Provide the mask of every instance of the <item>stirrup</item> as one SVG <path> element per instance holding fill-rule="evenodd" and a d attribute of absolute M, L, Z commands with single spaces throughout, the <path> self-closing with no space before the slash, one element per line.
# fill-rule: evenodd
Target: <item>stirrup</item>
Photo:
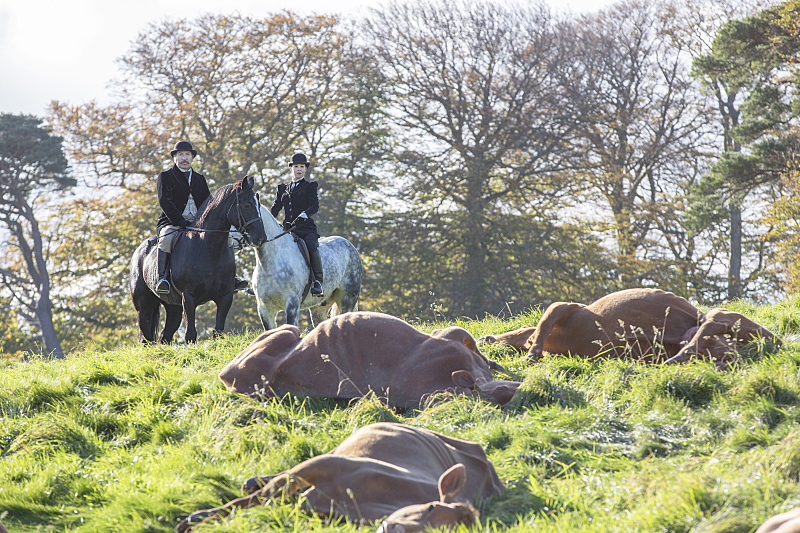
<path fill-rule="evenodd" d="M 162 278 L 158 283 L 156 287 L 156 294 L 170 294 L 171 290 L 170 284 L 166 278 Z"/>
<path fill-rule="evenodd" d="M 319 280 L 315 280 L 310 290 L 311 294 L 314 296 L 318 297 L 322 297 L 323 295 L 323 290 L 321 282 Z"/>

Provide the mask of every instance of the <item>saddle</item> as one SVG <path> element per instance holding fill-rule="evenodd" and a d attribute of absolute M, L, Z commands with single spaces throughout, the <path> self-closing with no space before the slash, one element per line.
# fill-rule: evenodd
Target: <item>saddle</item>
<path fill-rule="evenodd" d="M 149 254 L 152 250 L 152 249 L 158 246 L 159 242 L 159 235 L 148 237 L 147 242 L 148 247 L 147 250 Z M 171 251 L 170 253 L 167 262 L 166 276 L 168 279 L 170 287 L 174 287 L 174 283 L 172 278 L 171 263 Z M 185 235 L 185 231 L 180 230 L 174 240 L 173 240 L 171 249 L 174 250 L 175 246 L 180 239 Z M 155 294 L 155 287 L 151 287 L 151 289 Z"/>
<path fill-rule="evenodd" d="M 303 302 L 308 295 L 312 285 L 315 280 L 313 270 L 311 266 L 311 261 L 307 246 L 304 240 L 293 233 L 295 232 L 290 232 L 290 233 L 298 247 L 300 252 L 308 267 L 309 273 L 309 279 L 306 284 L 300 301 Z"/>

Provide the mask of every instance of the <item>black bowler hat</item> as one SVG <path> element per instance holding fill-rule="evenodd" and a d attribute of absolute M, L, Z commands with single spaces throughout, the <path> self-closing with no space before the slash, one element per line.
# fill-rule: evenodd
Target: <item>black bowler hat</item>
<path fill-rule="evenodd" d="M 188 151 L 192 153 L 193 157 L 196 157 L 197 153 L 193 148 L 192 144 L 187 141 L 180 141 L 174 145 L 174 149 L 170 153 L 173 158 L 178 151 Z"/>
<path fill-rule="evenodd" d="M 311 165 L 305 154 L 301 153 L 295 153 L 292 157 L 288 164 L 289 168 L 294 165 L 305 165 L 307 169 Z"/>

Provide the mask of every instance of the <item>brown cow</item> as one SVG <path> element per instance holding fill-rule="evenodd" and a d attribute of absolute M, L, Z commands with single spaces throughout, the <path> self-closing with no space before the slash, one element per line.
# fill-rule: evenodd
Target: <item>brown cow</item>
<path fill-rule="evenodd" d="M 791 510 L 774 516 L 765 521 L 754 533 L 800 533 L 800 508 L 795 508 Z"/>
<path fill-rule="evenodd" d="M 551 304 L 546 310 L 537 327 L 528 326 L 500 335 L 482 337 L 479 341 L 490 342 L 504 342 L 518 349 L 527 349 L 529 362 L 537 360 L 544 354 L 569 354 L 589 357 L 599 355 L 636 358 L 646 361 L 660 360 L 669 363 L 685 362 L 697 354 L 719 361 L 730 360 L 737 347 L 759 338 L 765 338 L 780 347 L 781 342 L 773 333 L 739 313 L 717 308 L 705 314 L 683 298 L 666 291 L 639 288 L 620 291 L 606 296 L 589 305 L 561 302 Z"/>
<path fill-rule="evenodd" d="M 457 386 L 463 389 L 467 389 L 478 392 L 481 398 L 492 401 L 502 406 L 510 402 L 517 391 L 522 382 L 516 381 L 495 380 L 488 382 L 477 383 L 472 375 L 465 371 L 458 371 L 453 373 L 452 379 Z"/>
<path fill-rule="evenodd" d="M 301 492 L 311 510 L 323 516 L 335 515 L 359 523 L 374 522 L 388 516 L 381 526 L 381 532 L 388 533 L 420 531 L 428 527 L 475 523 L 479 512 L 469 503 L 474 499 L 503 494 L 504 489 L 492 464 L 479 444 L 444 436 L 427 430 L 394 423 L 377 423 L 358 429 L 331 451 L 308 460 L 279 475 L 247 479 L 243 487 L 250 495 L 232 501 L 221 507 L 192 513 L 175 528 L 181 533 L 209 517 L 226 516 L 235 508 L 245 508 Z"/>
<path fill-rule="evenodd" d="M 451 327 L 428 334 L 421 332 L 402 320 L 381 313 L 353 312 L 339 315 L 323 322 L 302 339 L 298 327 L 287 325 L 263 333 L 241 352 L 220 372 L 219 377 L 230 390 L 242 393 L 264 392 L 282 396 L 287 393 L 346 399 L 362 397 L 372 391 L 393 406 L 402 408 L 417 407 L 427 396 L 440 391 L 467 393 L 467 389 L 454 384 L 453 372 L 466 371 L 481 385 L 492 380 L 491 368 L 503 368 L 480 354 L 472 336 L 461 327 Z"/>

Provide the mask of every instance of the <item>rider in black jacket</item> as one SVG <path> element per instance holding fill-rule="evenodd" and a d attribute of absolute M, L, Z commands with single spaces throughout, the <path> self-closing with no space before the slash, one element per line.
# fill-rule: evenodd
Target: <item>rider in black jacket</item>
<path fill-rule="evenodd" d="M 157 256 L 158 260 L 158 283 L 155 291 L 160 294 L 168 294 L 171 290 L 167 275 L 169 260 L 176 234 L 193 223 L 199 206 L 211 195 L 205 177 L 192 169 L 191 164 L 197 153 L 188 141 L 179 141 L 170 153 L 175 163 L 173 167 L 160 173 L 156 183 L 159 205 L 162 211 L 157 221 L 157 230 L 159 241 Z M 248 281 L 237 276 L 235 280 L 235 291 L 247 289 Z"/>
<path fill-rule="evenodd" d="M 294 221 L 293 233 L 304 240 L 310 255 L 312 270 L 315 280 L 310 290 L 311 294 L 319 297 L 323 297 L 323 273 L 321 259 L 318 247 L 319 235 L 312 216 L 319 211 L 318 190 L 318 182 L 308 182 L 303 177 L 310 164 L 305 154 L 296 152 L 288 163 L 292 180 L 289 184 L 278 184 L 275 199 L 271 208 L 272 215 L 276 217 L 284 209 L 284 229 L 289 229 Z"/>

